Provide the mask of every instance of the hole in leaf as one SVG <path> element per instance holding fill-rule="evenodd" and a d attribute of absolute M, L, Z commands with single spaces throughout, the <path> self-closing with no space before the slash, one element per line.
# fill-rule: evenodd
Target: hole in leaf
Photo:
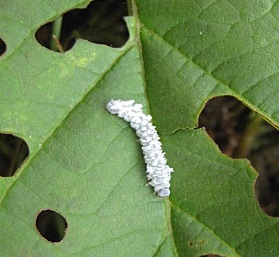
<path fill-rule="evenodd" d="M 64 52 L 70 50 L 73 46 L 77 38 L 81 38 L 98 44 L 104 44 L 113 47 L 121 47 L 126 43 L 129 37 L 128 29 L 124 20 L 123 17 L 128 15 L 127 2 L 123 0 L 96 0 L 90 3 L 86 9 L 75 9 L 68 12 L 55 21 L 44 25 L 38 29 L 35 36 L 38 42 L 43 46 L 54 51 Z"/>
<path fill-rule="evenodd" d="M 6 44 L 0 37 L 0 56 L 2 56 L 6 51 Z"/>
<path fill-rule="evenodd" d="M 67 228 L 67 224 L 66 220 L 63 216 L 56 212 L 52 210 L 42 210 L 37 217 L 36 222 L 36 226 L 39 232 L 43 237 L 49 241 L 54 242 L 59 242 L 64 238 Z"/>
<path fill-rule="evenodd" d="M 246 124 L 248 123 L 250 111 L 249 109 L 233 97 L 225 96 L 223 97 L 217 97 L 209 100 L 204 109 L 201 113 L 199 119 L 199 127 L 205 127 L 207 132 L 219 147 L 222 152 L 227 155 L 231 157 L 239 157 L 238 149 L 240 140 L 242 135 L 245 130 Z"/>
<path fill-rule="evenodd" d="M 249 159 L 254 168 L 259 172 L 255 187 L 255 193 L 262 210 L 267 214 L 275 217 L 279 216 L 279 133 L 270 125 L 259 116 L 233 97 L 228 96 L 212 98 L 206 105 L 199 118 L 199 127 L 205 127 L 207 132 L 219 147 L 222 152 L 227 155 L 234 158 L 239 158 L 243 157 Z"/>
<path fill-rule="evenodd" d="M 16 171 L 22 164 L 25 161 L 29 154 L 29 149 L 27 143 L 22 139 L 13 135 L 9 134 L 0 134 L 0 176 L 5 177 L 10 177 L 14 175 Z"/>

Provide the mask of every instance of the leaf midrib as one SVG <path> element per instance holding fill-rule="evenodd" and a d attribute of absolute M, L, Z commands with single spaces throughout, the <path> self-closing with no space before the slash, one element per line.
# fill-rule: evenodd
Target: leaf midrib
<path fill-rule="evenodd" d="M 191 218 L 191 219 L 197 221 L 195 222 L 199 224 L 203 227 L 209 232 L 213 234 L 216 238 L 226 246 L 234 253 L 237 254 L 234 256 L 241 257 L 242 257 L 231 245 L 226 242 L 210 228 L 205 224 L 199 220 L 198 221 L 197 217 L 186 211 L 182 209 L 178 206 L 173 203 L 171 203 L 171 207 L 181 213 L 185 216 L 187 216 Z"/>
<path fill-rule="evenodd" d="M 24 164 L 18 172 L 17 170 L 17 177 L 11 184 L 7 191 L 4 193 L 0 199 L 0 203 L 1 205 L 3 201 L 8 194 L 11 189 L 14 185 L 17 180 L 20 176 L 25 170 L 28 166 L 30 162 L 32 162 L 33 158 L 37 156 L 39 153 L 44 147 L 43 147 L 47 142 L 47 141 L 51 139 L 54 134 L 62 125 L 77 107 L 87 96 L 87 95 L 91 93 L 91 91 L 95 89 L 99 84 L 110 72 L 115 65 L 132 49 L 134 45 L 133 42 L 129 44 L 128 44 L 124 51 L 119 54 L 111 63 L 103 73 L 101 73 L 99 78 L 93 86 L 88 89 L 81 97 L 77 99 L 72 108 L 57 122 L 56 126 L 53 126 L 53 129 L 47 134 L 46 135 L 41 142 L 41 147 L 34 151 L 34 153 L 27 160 Z"/>

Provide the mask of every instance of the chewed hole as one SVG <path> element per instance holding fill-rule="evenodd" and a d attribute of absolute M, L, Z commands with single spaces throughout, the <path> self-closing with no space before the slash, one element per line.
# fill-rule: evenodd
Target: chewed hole
<path fill-rule="evenodd" d="M 10 177 L 14 175 L 16 171 L 22 164 L 27 158 L 29 154 L 29 149 L 27 143 L 22 139 L 13 135 L 9 134 L 0 134 L 0 176 L 5 177 Z"/>
<path fill-rule="evenodd" d="M 199 127 L 205 127 L 207 132 L 219 147 L 223 153 L 233 158 L 245 158 L 249 159 L 252 165 L 259 173 L 255 186 L 255 193 L 260 206 L 265 213 L 274 217 L 279 217 L 279 133 L 269 124 L 265 121 L 257 114 L 253 112 L 239 101 L 233 97 L 227 96 L 222 97 L 217 97 L 209 101 L 200 115 L 199 122 Z"/>
<path fill-rule="evenodd" d="M 46 239 L 51 242 L 59 242 L 64 238 L 67 228 L 67 223 L 65 218 L 60 214 L 52 210 L 42 210 L 37 217 L 36 222 L 36 226 L 40 234 Z"/>
<path fill-rule="evenodd" d="M 0 56 L 1 56 L 6 52 L 6 48 L 7 48 L 6 44 L 0 37 Z"/>
<path fill-rule="evenodd" d="M 36 32 L 35 36 L 38 42 L 43 46 L 54 51 L 64 52 L 70 50 L 75 43 L 77 38 L 81 38 L 97 44 L 104 44 L 113 47 L 121 47 L 126 43 L 129 37 L 129 32 L 123 17 L 128 15 L 127 2 L 123 0 L 96 0 L 90 3 L 86 9 L 75 9 L 66 13 L 56 21 L 41 26 Z"/>
<path fill-rule="evenodd" d="M 240 142 L 242 136 L 245 131 L 246 126 L 249 120 L 250 110 L 240 102 L 233 97 L 227 96 L 217 97 L 209 100 L 205 107 L 201 113 L 199 119 L 199 127 L 205 127 L 207 132 L 219 147 L 222 152 L 227 155 L 231 157 L 240 157 L 239 146 Z"/>

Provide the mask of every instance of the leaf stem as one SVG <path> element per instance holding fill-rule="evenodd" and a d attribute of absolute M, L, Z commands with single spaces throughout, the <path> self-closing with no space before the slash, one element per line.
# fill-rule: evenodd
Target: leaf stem
<path fill-rule="evenodd" d="M 254 114 L 253 113 L 248 124 L 244 132 L 239 145 L 238 150 L 237 157 L 246 157 L 249 155 L 253 142 L 255 139 L 258 133 L 260 126 L 264 120 L 258 115 Z"/>
<path fill-rule="evenodd" d="M 131 16 L 133 15 L 133 0 L 127 0 L 127 3 L 128 15 Z"/>
<path fill-rule="evenodd" d="M 64 50 L 60 42 L 60 38 L 62 25 L 63 21 L 63 16 L 58 17 L 53 23 L 52 32 L 52 38 L 50 48 L 51 49 L 55 51 L 64 52 Z"/>
<path fill-rule="evenodd" d="M 52 35 L 53 40 L 51 41 L 54 42 L 55 42 L 56 50 L 57 48 L 60 53 L 64 53 L 65 52 L 63 47 L 58 38 L 54 35 Z"/>

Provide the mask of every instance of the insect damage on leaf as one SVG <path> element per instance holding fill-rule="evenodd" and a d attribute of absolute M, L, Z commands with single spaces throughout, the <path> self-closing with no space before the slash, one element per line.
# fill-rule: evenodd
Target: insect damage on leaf
<path fill-rule="evenodd" d="M 151 120 L 152 119 L 151 115 L 145 115 L 142 110 L 142 105 L 136 103 L 132 100 L 125 101 L 120 99 L 118 100 L 112 100 L 106 105 L 106 109 L 113 114 L 117 114 L 121 118 L 130 123 L 131 127 L 135 129 L 136 133 L 140 140 L 142 147 L 145 162 L 147 167 L 146 168 L 147 177 L 150 185 L 154 187 L 154 191 L 161 197 L 169 196 L 170 192 L 170 185 L 171 173 L 174 170 L 167 165 L 167 159 L 165 158 L 165 154 L 162 150 L 160 139 L 155 127 L 152 125 Z"/>

